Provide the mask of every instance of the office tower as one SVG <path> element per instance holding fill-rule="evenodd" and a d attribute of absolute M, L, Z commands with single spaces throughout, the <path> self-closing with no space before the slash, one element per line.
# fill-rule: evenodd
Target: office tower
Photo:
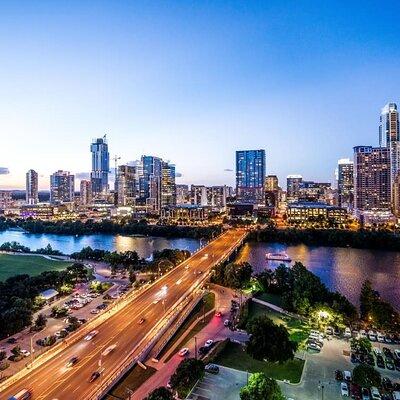
<path fill-rule="evenodd" d="M 288 175 L 287 178 L 287 200 L 288 202 L 293 201 L 298 201 L 299 193 L 301 184 L 303 179 L 301 175 Z"/>
<path fill-rule="evenodd" d="M 37 204 L 39 202 L 38 193 L 38 173 L 31 169 L 26 173 L 26 204 L 31 205 Z"/>
<path fill-rule="evenodd" d="M 237 200 L 248 203 L 264 203 L 264 187 L 266 171 L 266 161 L 265 150 L 261 149 L 259 150 L 250 150 L 236 151 L 236 190 Z"/>
<path fill-rule="evenodd" d="M 162 161 L 160 157 L 147 156 L 143 155 L 141 160 L 143 171 L 142 177 L 140 181 L 140 190 L 142 198 L 146 199 L 146 204 L 152 211 L 159 212 L 161 209 L 161 190 L 162 168 Z"/>
<path fill-rule="evenodd" d="M 184 184 L 177 184 L 176 187 L 176 201 L 177 205 L 190 204 L 190 197 L 189 190 L 189 186 Z"/>
<path fill-rule="evenodd" d="M 349 159 L 338 159 L 337 177 L 338 197 L 338 206 L 346 208 L 349 210 L 353 209 L 354 195 L 354 166 L 353 162 Z"/>
<path fill-rule="evenodd" d="M 59 170 L 50 176 L 50 202 L 53 204 L 58 204 L 66 202 L 74 202 L 74 175 L 72 175 L 66 171 Z"/>
<path fill-rule="evenodd" d="M 124 165 L 118 166 L 118 171 L 116 185 L 116 204 L 120 206 L 126 206 L 135 205 L 136 199 L 140 197 L 140 174 L 141 168 L 138 166 Z"/>
<path fill-rule="evenodd" d="M 4 190 L 0 190 L 0 210 L 3 210 L 7 208 L 12 206 L 13 202 L 12 197 L 12 192 L 10 191 Z"/>
<path fill-rule="evenodd" d="M 210 206 L 220 209 L 225 209 L 226 207 L 226 202 L 228 190 L 227 186 L 223 185 L 224 186 L 214 186 L 208 187 L 206 188 L 207 194 L 207 204 Z"/>
<path fill-rule="evenodd" d="M 80 204 L 84 206 L 88 205 L 92 203 L 92 188 L 91 181 L 87 180 L 81 180 L 80 185 Z"/>
<path fill-rule="evenodd" d="M 268 175 L 265 180 L 265 191 L 278 191 L 279 189 L 278 177 L 275 175 Z"/>
<path fill-rule="evenodd" d="M 177 199 L 176 200 L 177 193 L 176 195 L 175 172 L 175 166 L 163 161 L 162 164 L 161 192 L 161 206 L 163 207 L 168 206 L 172 206 L 176 205 Z"/>
<path fill-rule="evenodd" d="M 91 177 L 92 191 L 93 197 L 98 198 L 107 196 L 108 190 L 108 176 L 110 167 L 109 166 L 109 156 L 107 140 L 106 141 L 106 135 L 102 138 L 98 138 L 93 140 L 90 148 L 92 155 L 92 168 Z"/>
<path fill-rule="evenodd" d="M 379 143 L 380 147 L 390 147 L 390 143 L 393 142 L 400 141 L 399 122 L 399 117 L 397 109 L 397 105 L 394 103 L 388 103 L 382 108 L 380 117 L 379 134 Z"/>
<path fill-rule="evenodd" d="M 315 202 L 326 202 L 329 194 L 331 190 L 331 183 L 308 181 L 302 181 L 299 186 L 298 195 L 298 201 Z"/>
<path fill-rule="evenodd" d="M 279 188 L 278 177 L 275 175 L 268 175 L 265 180 L 265 188 L 264 186 L 265 194 L 265 204 L 267 207 L 275 209 L 278 205 L 279 201 Z"/>
<path fill-rule="evenodd" d="M 396 217 L 400 217 L 400 172 L 398 172 L 395 177 L 392 188 L 392 209 L 393 213 Z"/>
<path fill-rule="evenodd" d="M 391 206 L 391 178 L 390 149 L 385 147 L 375 148 L 371 146 L 356 146 L 354 149 L 354 208 L 359 211 L 370 210 L 390 210 Z"/>
<path fill-rule="evenodd" d="M 196 205 L 203 206 L 207 206 L 208 204 L 207 194 L 207 190 L 206 186 L 202 185 L 191 185 L 191 204 Z"/>

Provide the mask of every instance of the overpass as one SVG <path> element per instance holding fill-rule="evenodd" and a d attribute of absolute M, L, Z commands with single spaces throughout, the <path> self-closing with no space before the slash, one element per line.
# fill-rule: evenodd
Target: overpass
<path fill-rule="evenodd" d="M 245 229 L 233 229 L 225 232 L 152 284 L 141 290 L 130 294 L 119 302 L 109 311 L 89 323 L 47 352 L 31 366 L 30 370 L 24 369 L 8 379 L 0 385 L 0 399 L 6 399 L 24 389 L 31 390 L 33 400 L 57 399 L 62 400 L 91 400 L 100 399 L 120 378 L 127 370 L 147 356 L 156 342 L 183 308 L 208 277 L 210 271 L 213 266 L 225 260 L 242 244 L 247 234 Z M 100 378 L 90 384 L 89 379 L 92 373 L 98 369 L 103 370 Z M 93 329 L 98 330 L 98 334 L 90 341 L 83 340 L 84 336 Z M 74 356 L 78 356 L 78 361 L 73 367 L 67 368 L 66 363 Z M 101 355 L 109 345 L 116 345 L 115 349 L 107 355 Z"/>

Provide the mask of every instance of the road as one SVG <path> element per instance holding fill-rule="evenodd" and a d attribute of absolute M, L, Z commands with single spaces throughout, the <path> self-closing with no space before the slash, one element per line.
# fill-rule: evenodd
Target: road
<path fill-rule="evenodd" d="M 133 351 L 143 338 L 166 314 L 175 303 L 190 290 L 194 283 L 202 278 L 202 274 L 208 271 L 214 264 L 218 260 L 231 250 L 245 235 L 245 231 L 241 229 L 234 229 L 224 233 L 166 275 L 161 278 L 147 290 L 136 297 L 126 306 L 106 320 L 96 329 L 100 332 L 91 341 L 81 340 L 75 344 L 67 345 L 63 352 L 54 357 L 2 392 L 0 399 L 6 399 L 25 388 L 32 392 L 32 399 L 37 400 L 53 399 L 64 400 L 81 400 L 90 398 L 96 386 L 101 384 L 101 380 L 111 375 L 116 366 L 121 364 L 129 353 Z M 101 378 L 92 383 L 87 382 L 93 372 L 99 369 L 100 359 L 103 372 Z M 72 356 L 78 356 L 80 361 L 71 368 L 67 368 L 66 364 Z M 100 356 L 104 349 L 113 344 L 117 345 L 116 349 L 106 356 Z M 146 319 L 142 325 L 138 323 L 141 318 Z"/>

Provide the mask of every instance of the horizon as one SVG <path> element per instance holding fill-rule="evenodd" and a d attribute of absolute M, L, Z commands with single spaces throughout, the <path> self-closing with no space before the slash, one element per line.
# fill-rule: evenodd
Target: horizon
<path fill-rule="evenodd" d="M 92 138 L 108 134 L 110 157 L 121 156 L 121 164 L 138 159 L 143 154 L 158 156 L 176 165 L 178 184 L 235 185 L 235 150 L 265 148 L 267 174 L 278 175 L 281 187 L 286 187 L 286 175 L 299 174 L 306 180 L 334 183 L 334 171 L 340 158 L 353 158 L 353 147 L 360 145 L 378 146 L 379 111 L 388 103 L 399 100 L 400 78 L 397 70 L 400 59 L 396 13 L 373 3 L 331 4 L 264 2 L 245 4 L 235 1 L 217 3 L 143 2 L 56 3 L 44 1 L 37 4 L 5 2 L 2 10 L 0 47 L 4 56 L 0 104 L 3 114 L 0 124 L 2 143 L 0 154 L 0 189 L 24 190 L 26 171 L 33 169 L 39 173 L 39 190 L 48 190 L 50 174 L 59 169 L 69 171 L 78 177 L 90 171 L 90 143 Z"/>

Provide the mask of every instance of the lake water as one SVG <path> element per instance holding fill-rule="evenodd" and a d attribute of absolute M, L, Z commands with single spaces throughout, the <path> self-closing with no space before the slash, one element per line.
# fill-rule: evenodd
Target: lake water
<path fill-rule="evenodd" d="M 71 235 L 41 234 L 33 234 L 9 230 L 0 232 L 0 243 L 15 241 L 33 250 L 44 247 L 50 244 L 53 249 L 57 249 L 65 254 L 70 254 L 74 252 L 79 251 L 84 247 L 91 246 L 89 247 L 105 250 L 123 252 L 129 250 L 136 250 L 140 257 L 148 258 L 154 251 L 158 251 L 167 248 L 175 248 L 192 252 L 196 251 L 200 246 L 200 240 L 184 238 L 175 238 L 171 239 L 155 237 L 135 236 L 103 234 L 81 235 L 77 236 Z"/>
<path fill-rule="evenodd" d="M 363 282 L 367 279 L 371 281 L 375 289 L 379 291 L 382 297 L 391 302 L 400 311 L 400 253 L 396 252 L 346 248 L 322 247 L 315 247 L 303 245 L 288 246 L 280 243 L 264 243 L 252 242 L 245 245 L 239 254 L 240 259 L 248 262 L 258 271 L 268 268 L 274 269 L 280 262 L 266 261 L 265 254 L 269 252 L 286 252 L 293 262 L 300 261 L 311 271 L 317 275 L 330 289 L 338 291 L 348 297 L 354 304 L 358 304 L 360 291 Z"/>

